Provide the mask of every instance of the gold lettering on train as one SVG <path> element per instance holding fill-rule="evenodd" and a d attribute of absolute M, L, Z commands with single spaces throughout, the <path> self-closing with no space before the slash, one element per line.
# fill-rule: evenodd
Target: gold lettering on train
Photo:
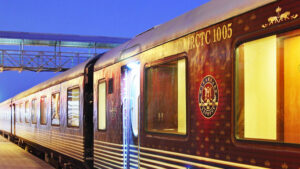
<path fill-rule="evenodd" d="M 205 37 L 205 41 L 207 45 L 210 44 L 210 30 L 208 30 L 207 32 L 206 30 Z"/>
<path fill-rule="evenodd" d="M 228 23 L 228 24 L 220 26 L 218 26 L 209 30 L 198 32 L 188 38 L 189 44 L 189 49 L 193 49 L 196 47 L 204 46 L 204 44 L 208 45 L 214 43 L 219 42 L 223 40 L 229 39 L 232 37 L 233 31 L 231 27 L 232 25 L 232 23 Z"/>

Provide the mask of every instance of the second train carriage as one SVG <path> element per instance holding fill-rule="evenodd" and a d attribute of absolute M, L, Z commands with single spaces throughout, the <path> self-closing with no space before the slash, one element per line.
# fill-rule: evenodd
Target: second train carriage
<path fill-rule="evenodd" d="M 89 112 L 92 107 L 88 102 L 88 96 L 92 97 L 92 92 L 89 90 L 90 86 L 89 79 L 93 77 L 88 77 L 89 71 L 93 70 L 93 65 L 98 56 L 77 66 L 70 70 L 40 84 L 24 92 L 1 104 L 1 130 L 7 135 L 17 137 L 18 140 L 27 145 L 33 147 L 41 152 L 45 152 L 45 159 L 55 159 L 62 164 L 67 164 L 71 163 L 77 168 L 90 168 L 89 166 L 92 161 L 92 143 L 90 142 L 92 137 L 92 118 L 84 112 Z"/>
<path fill-rule="evenodd" d="M 1 126 L 1 130 L 19 137 L 31 143 L 35 143 L 55 152 L 84 163 L 83 167 L 108 168 L 285 168 L 299 168 L 300 164 L 298 160 L 300 156 L 298 127 L 299 93 L 299 53 L 300 22 L 299 18 L 300 4 L 297 0 L 264 0 L 238 1 L 234 0 L 220 6 L 220 2 L 212 1 L 186 14 L 143 33 L 124 44 L 96 58 L 33 88 L 1 104 Z M 10 121 L 11 126 L 3 125 Z"/>

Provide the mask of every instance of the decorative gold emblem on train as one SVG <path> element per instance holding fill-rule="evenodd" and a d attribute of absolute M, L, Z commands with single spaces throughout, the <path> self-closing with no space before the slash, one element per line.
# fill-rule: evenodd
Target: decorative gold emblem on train
<path fill-rule="evenodd" d="M 298 14 L 292 14 L 292 16 L 290 11 L 286 11 L 282 13 L 280 12 L 282 12 L 282 8 L 278 6 L 275 10 L 275 11 L 277 14 L 277 16 L 272 16 L 268 18 L 268 23 L 263 24 L 262 27 L 263 28 L 265 28 L 274 24 L 280 23 L 284 21 L 291 20 L 293 20 L 297 18 L 298 16 Z"/>
<path fill-rule="evenodd" d="M 216 111 L 218 106 L 219 96 L 218 88 L 217 83 L 213 76 L 209 75 L 208 75 L 204 77 L 200 85 L 199 94 L 199 105 L 202 115 L 206 118 L 212 118 Z"/>

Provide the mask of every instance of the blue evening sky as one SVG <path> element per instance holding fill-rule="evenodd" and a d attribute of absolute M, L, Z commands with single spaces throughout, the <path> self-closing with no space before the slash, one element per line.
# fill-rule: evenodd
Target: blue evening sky
<path fill-rule="evenodd" d="M 17 0 L 0 0 L 0 31 L 11 31 L 28 32 L 49 33 L 70 34 L 104 36 L 125 37 L 131 38 L 140 33 L 156 25 L 161 24 L 170 20 L 201 5 L 210 0 L 105 0 Z M 1 102 L 31 87 L 58 74 L 50 72 L 39 73 L 24 71 L 20 73 L 13 71 L 0 72 L 0 102 Z"/>

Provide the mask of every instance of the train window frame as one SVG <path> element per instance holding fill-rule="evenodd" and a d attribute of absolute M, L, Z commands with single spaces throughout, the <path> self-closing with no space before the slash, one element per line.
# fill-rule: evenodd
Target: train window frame
<path fill-rule="evenodd" d="M 15 118 L 14 116 L 16 123 L 17 123 L 21 122 L 19 120 L 19 107 L 18 109 L 19 104 L 15 103 L 14 106 L 14 110 Z"/>
<path fill-rule="evenodd" d="M 30 105 L 31 105 L 30 111 L 31 117 L 30 116 L 31 120 L 32 125 L 33 124 L 37 124 L 37 106 L 38 108 L 37 104 L 37 100 L 38 99 L 35 98 L 31 99 L 31 101 Z M 33 120 L 32 115 L 33 111 L 32 107 L 33 105 L 33 101 L 35 101 L 35 113 L 34 111 L 35 115 L 35 123 Z"/>
<path fill-rule="evenodd" d="M 284 71 L 283 67 L 284 63 L 283 59 L 284 59 L 283 49 L 280 48 L 283 43 L 283 39 L 286 39 L 297 36 L 300 36 L 300 27 L 292 27 L 294 28 L 283 29 L 270 32 L 271 31 L 263 31 L 259 33 L 254 33 L 243 36 L 237 38 L 234 43 L 234 47 L 232 52 L 233 60 L 233 70 L 234 74 L 233 81 L 233 89 L 234 93 L 233 98 L 233 110 L 234 108 L 232 119 L 233 128 L 232 131 L 232 137 L 235 144 L 242 147 L 246 146 L 250 143 L 260 143 L 259 147 L 265 145 L 272 145 L 270 146 L 278 145 L 282 145 L 284 147 L 288 147 L 291 145 L 298 147 L 300 146 L 300 143 L 295 143 L 285 142 L 283 139 L 284 132 L 282 131 L 283 125 L 282 127 L 284 119 L 280 119 L 281 116 L 284 116 L 283 104 L 284 100 L 283 96 L 284 91 L 281 83 L 284 83 L 284 79 L 281 71 Z M 275 105 L 276 109 L 276 138 L 272 140 L 273 139 L 249 138 L 244 137 L 242 138 L 239 137 L 238 128 L 239 126 L 237 117 L 239 112 L 237 108 L 238 102 L 236 98 L 241 96 L 236 95 L 238 89 L 237 84 L 240 82 L 237 82 L 237 54 L 237 49 L 242 45 L 246 43 L 267 38 L 272 36 L 276 36 L 276 79 L 276 101 Z"/>
<path fill-rule="evenodd" d="M 79 108 L 78 106 L 79 110 L 78 119 L 79 121 L 78 126 L 73 126 L 69 125 L 68 120 L 69 119 L 68 104 L 68 98 L 66 100 L 66 115 L 67 115 L 66 119 L 67 121 L 66 121 L 68 129 L 69 128 L 80 128 L 81 124 L 80 115 L 81 106 L 80 105 L 81 98 L 80 97 L 81 93 L 81 89 L 79 85 L 73 85 L 75 86 L 68 87 L 66 91 L 66 96 L 68 97 L 68 91 L 71 90 L 78 88 L 79 90 Z"/>
<path fill-rule="evenodd" d="M 107 84 L 108 84 L 105 78 L 101 79 L 99 79 L 97 85 L 97 130 L 100 131 L 105 132 L 107 129 L 107 116 L 108 118 L 107 113 L 107 101 L 108 91 Z M 105 83 L 105 107 L 106 105 L 105 110 L 105 128 L 103 129 L 99 129 L 99 86 L 101 83 Z"/>
<path fill-rule="evenodd" d="M 22 120 L 23 114 L 22 108 L 23 106 L 23 102 L 21 102 L 17 105 L 19 106 L 18 112 L 19 110 L 19 122 L 22 123 L 23 123 L 23 118 Z"/>
<path fill-rule="evenodd" d="M 26 100 L 24 103 L 24 112 L 25 118 L 24 119 L 25 123 L 30 123 L 31 121 L 31 116 L 30 107 L 29 100 Z M 26 105 L 27 103 L 28 105 L 28 112 L 30 115 L 28 120 L 27 118 Z"/>
<path fill-rule="evenodd" d="M 189 81 L 188 76 L 188 56 L 186 52 L 182 52 L 184 53 L 181 53 L 165 57 L 160 59 L 154 60 L 147 62 L 144 64 L 143 73 L 143 86 L 141 86 L 143 91 L 143 96 L 144 101 L 142 110 L 143 110 L 141 118 L 143 118 L 144 119 L 140 119 L 144 122 L 142 128 L 146 133 L 146 137 L 156 137 L 160 139 L 169 139 L 171 138 L 176 140 L 176 139 L 180 140 L 185 139 L 189 136 L 190 128 L 190 116 L 188 100 L 189 96 L 188 87 L 189 83 L 187 82 Z M 147 96 L 146 93 L 147 93 L 146 76 L 147 69 L 153 67 L 172 62 L 184 59 L 185 61 L 185 95 L 186 99 L 185 100 L 186 104 L 185 109 L 186 113 L 185 114 L 186 121 L 185 122 L 185 134 L 176 133 L 168 132 L 163 132 L 157 131 L 159 132 L 148 130 L 147 117 L 148 117 L 146 107 L 145 101 Z"/>
<path fill-rule="evenodd" d="M 61 92 L 59 91 L 54 91 L 56 92 L 52 92 L 51 95 L 50 111 L 51 117 L 51 126 L 60 126 L 61 122 L 61 114 L 60 110 L 61 106 Z M 59 124 L 53 124 L 53 123 L 52 115 L 53 117 L 52 113 L 53 107 L 52 105 L 53 101 L 52 96 L 56 94 L 59 94 Z"/>
<path fill-rule="evenodd" d="M 47 125 L 48 121 L 48 110 L 47 105 L 48 107 L 47 100 L 47 96 L 46 95 L 42 95 L 40 98 L 39 104 L 40 103 L 39 109 L 40 111 L 40 118 L 39 116 L 40 125 Z M 46 109 L 46 114 L 45 112 L 46 116 L 46 122 L 44 123 L 43 124 L 41 120 L 42 108 L 41 106 L 42 98 L 44 98 L 44 100 L 46 107 L 45 105 Z"/>

